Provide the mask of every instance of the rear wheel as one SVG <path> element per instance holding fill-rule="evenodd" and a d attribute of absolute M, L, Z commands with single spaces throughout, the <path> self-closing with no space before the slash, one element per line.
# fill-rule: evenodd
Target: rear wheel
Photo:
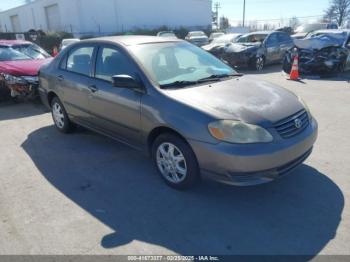
<path fill-rule="evenodd" d="M 54 121 L 56 127 L 60 132 L 64 133 L 68 133 L 73 130 L 72 129 L 73 126 L 69 119 L 66 111 L 63 105 L 57 96 L 52 99 L 51 105 L 51 109 L 52 117 Z"/>
<path fill-rule="evenodd" d="M 156 167 L 161 176 L 166 183 L 173 188 L 181 190 L 189 188 L 195 185 L 199 179 L 199 170 L 196 158 L 190 146 L 181 138 L 171 133 L 167 133 L 159 136 L 154 142 L 152 148 L 152 157 Z"/>

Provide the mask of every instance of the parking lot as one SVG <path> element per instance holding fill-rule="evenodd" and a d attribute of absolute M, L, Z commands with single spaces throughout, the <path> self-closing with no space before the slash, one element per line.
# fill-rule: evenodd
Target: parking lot
<path fill-rule="evenodd" d="M 51 117 L 39 103 L 0 104 L 0 236 L 0 254 L 208 254 L 264 254 L 302 254 L 306 255 L 327 254 L 350 254 L 350 160 L 349 156 L 350 148 L 349 134 L 350 126 L 350 77 L 346 75 L 321 79 L 313 77 L 297 82 L 287 81 L 280 71 L 280 66 L 267 67 L 261 74 L 246 72 L 251 75 L 283 86 L 293 91 L 304 98 L 319 123 L 319 137 L 313 153 L 306 163 L 285 178 L 269 184 L 244 188 L 228 186 L 206 181 L 191 191 L 179 192 L 165 186 L 146 156 L 112 140 L 82 129 L 70 135 L 64 135 L 57 132 L 53 125 Z"/>

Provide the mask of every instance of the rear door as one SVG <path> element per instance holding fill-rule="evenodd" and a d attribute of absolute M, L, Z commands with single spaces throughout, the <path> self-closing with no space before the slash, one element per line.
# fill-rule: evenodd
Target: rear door
<path fill-rule="evenodd" d="M 91 86 L 92 63 L 95 50 L 95 45 L 83 44 L 85 45 L 80 45 L 69 51 L 69 52 L 63 59 L 60 64 L 56 77 L 60 91 L 60 97 L 67 111 L 71 118 L 79 122 L 90 122 L 90 118 L 88 98 L 91 92 L 90 84 Z"/>
<path fill-rule="evenodd" d="M 93 122 L 96 127 L 103 132 L 133 146 L 139 147 L 141 138 L 141 100 L 143 93 L 125 88 L 114 87 L 112 84 L 112 76 L 117 75 L 129 75 L 136 79 L 138 78 L 138 68 L 129 55 L 123 50 L 113 45 L 101 45 L 98 49 L 95 62 L 95 71 L 93 85 L 95 92 L 91 93 L 89 97 L 89 105 Z"/>

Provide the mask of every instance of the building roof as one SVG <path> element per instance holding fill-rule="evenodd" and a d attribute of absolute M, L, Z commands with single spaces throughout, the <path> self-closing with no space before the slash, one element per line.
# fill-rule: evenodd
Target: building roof
<path fill-rule="evenodd" d="M 153 43 L 174 42 L 180 42 L 184 40 L 170 38 L 153 36 L 132 35 L 127 35 L 129 36 L 118 36 L 102 37 L 85 40 L 83 41 L 89 41 L 93 40 L 104 41 L 115 42 L 126 46 L 135 45 L 146 44 Z"/>

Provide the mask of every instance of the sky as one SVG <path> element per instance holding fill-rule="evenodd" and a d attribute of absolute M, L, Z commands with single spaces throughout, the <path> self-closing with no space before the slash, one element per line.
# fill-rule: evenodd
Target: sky
<path fill-rule="evenodd" d="M 320 16 L 327 7 L 329 3 L 329 0 L 246 0 L 246 20 L 265 20 L 285 18 L 289 18 L 294 16 L 301 17 L 310 17 L 310 20 L 318 19 L 311 16 Z M 243 6 L 243 0 L 213 0 L 213 2 L 220 2 L 221 6 L 219 12 L 220 16 L 225 16 L 229 18 L 232 23 L 242 20 Z M 25 0 L 0 0 L 0 9 L 5 10 L 23 4 Z M 140 0 L 144 2 L 148 0 Z"/>

